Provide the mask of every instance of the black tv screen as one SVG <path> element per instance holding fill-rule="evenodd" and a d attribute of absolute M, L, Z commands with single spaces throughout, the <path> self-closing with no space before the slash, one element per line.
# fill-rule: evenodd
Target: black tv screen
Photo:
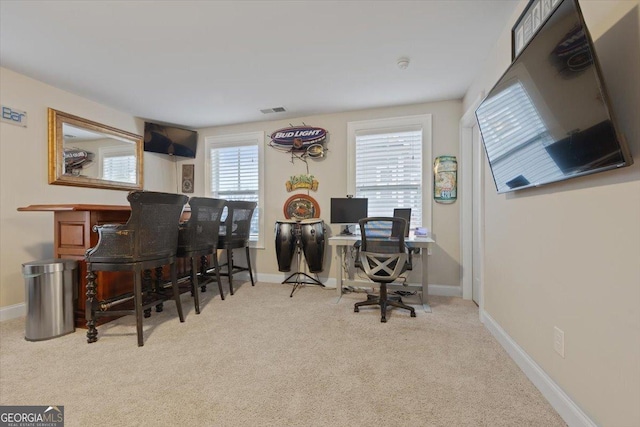
<path fill-rule="evenodd" d="M 144 151 L 160 153 L 190 158 L 195 158 L 198 138 L 198 132 L 171 126 L 163 125 L 149 122 L 145 122 L 144 141 Z"/>
<path fill-rule="evenodd" d="M 515 59 L 476 110 L 476 115 L 498 194 L 629 165 L 633 163 L 628 147 L 617 128 L 610 105 L 592 41 L 586 26 L 577 0 L 562 0 Z"/>

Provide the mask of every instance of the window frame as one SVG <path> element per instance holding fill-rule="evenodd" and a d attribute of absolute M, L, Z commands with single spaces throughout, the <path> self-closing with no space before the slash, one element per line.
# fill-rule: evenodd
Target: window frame
<path fill-rule="evenodd" d="M 212 165 L 211 150 L 214 149 L 254 145 L 258 147 L 258 204 L 256 209 L 258 212 L 258 240 L 250 239 L 250 247 L 264 249 L 264 243 L 266 231 L 264 226 L 265 218 L 264 203 L 265 205 L 265 169 L 264 150 L 265 132 L 248 132 L 242 133 L 223 135 L 212 135 L 204 137 L 205 153 L 205 169 L 204 177 L 205 181 L 204 185 L 206 197 L 213 197 L 213 192 L 211 187 L 212 171 Z"/>
<path fill-rule="evenodd" d="M 99 147 L 98 152 L 98 159 L 99 157 L 98 165 L 99 177 L 104 177 L 105 172 L 104 167 L 104 163 L 106 159 L 114 157 L 129 157 L 133 158 L 134 166 L 136 162 L 136 157 L 135 153 L 131 154 L 131 150 L 126 147 Z M 129 183 L 135 184 L 135 172 L 134 175 L 134 181 Z M 110 178 L 106 180 L 112 181 Z M 123 182 L 122 180 L 117 182 Z"/>
<path fill-rule="evenodd" d="M 356 133 L 366 133 L 370 134 L 383 133 L 421 128 L 422 132 L 422 226 L 432 231 L 432 205 L 431 200 L 433 193 L 433 177 L 431 161 L 432 157 L 432 115 L 428 114 L 418 115 L 347 122 L 347 194 L 355 194 L 356 188 Z"/>

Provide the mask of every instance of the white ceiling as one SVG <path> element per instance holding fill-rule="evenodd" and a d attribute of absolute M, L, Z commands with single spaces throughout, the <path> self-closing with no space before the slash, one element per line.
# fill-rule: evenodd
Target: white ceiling
<path fill-rule="evenodd" d="M 26 1 L 0 0 L 0 65 L 49 84 L 144 119 L 192 128 L 311 115 L 332 112 L 461 98 L 517 6 L 517 0 L 334 1 Z M 288 112 L 263 115 L 259 109 L 284 106 Z M 405 71 L 396 67 L 399 57 L 410 57 L 410 65 Z"/>

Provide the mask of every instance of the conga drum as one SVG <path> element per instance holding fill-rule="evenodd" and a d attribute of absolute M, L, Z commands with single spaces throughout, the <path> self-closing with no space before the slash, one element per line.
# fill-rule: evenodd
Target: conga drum
<path fill-rule="evenodd" d="M 325 244 L 324 229 L 324 221 L 319 219 L 307 219 L 300 222 L 301 232 L 301 238 L 302 246 L 306 261 L 310 272 L 315 273 L 323 271 L 323 264 Z"/>
<path fill-rule="evenodd" d="M 295 220 L 285 220 L 281 221 L 276 221 L 275 230 L 275 245 L 279 271 L 283 272 L 287 272 L 291 270 L 292 259 L 295 252 L 298 238 L 297 233 L 298 225 Z"/>

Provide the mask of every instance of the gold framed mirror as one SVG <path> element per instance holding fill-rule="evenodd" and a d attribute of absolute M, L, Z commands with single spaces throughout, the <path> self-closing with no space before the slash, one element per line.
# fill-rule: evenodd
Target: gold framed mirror
<path fill-rule="evenodd" d="M 49 156 L 48 175 L 50 184 L 78 186 L 120 190 L 143 190 L 143 140 L 141 136 L 49 108 L 48 113 L 48 142 Z"/>

